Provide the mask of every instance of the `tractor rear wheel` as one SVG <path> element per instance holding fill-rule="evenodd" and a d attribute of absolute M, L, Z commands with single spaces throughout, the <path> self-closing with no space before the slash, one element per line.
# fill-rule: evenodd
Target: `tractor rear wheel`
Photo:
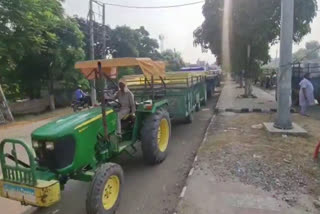
<path fill-rule="evenodd" d="M 124 180 L 123 171 L 121 167 L 117 164 L 113 163 L 107 163 L 102 165 L 97 169 L 93 179 L 90 186 L 87 196 L 86 202 L 86 206 L 87 214 L 114 214 L 119 205 L 122 189 L 122 185 Z"/>
<path fill-rule="evenodd" d="M 167 149 L 171 133 L 171 126 L 169 114 L 165 109 L 159 109 L 153 114 L 144 120 L 143 126 L 141 130 L 141 143 L 143 154 L 145 161 L 149 164 L 157 164 L 161 162 L 166 158 L 167 154 Z"/>

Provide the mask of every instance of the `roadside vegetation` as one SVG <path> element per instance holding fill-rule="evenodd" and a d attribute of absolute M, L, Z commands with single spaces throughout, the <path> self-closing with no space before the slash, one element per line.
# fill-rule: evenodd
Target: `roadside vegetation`
<path fill-rule="evenodd" d="M 205 18 L 204 22 L 194 32 L 194 43 L 205 49 L 209 50 L 216 56 L 218 63 L 223 65 L 224 70 L 228 70 L 239 76 L 243 70 L 246 85 L 245 88 L 245 95 L 250 96 L 252 91 L 251 86 L 252 82 L 261 71 L 261 67 L 271 60 L 269 53 L 270 46 L 278 42 L 280 35 L 281 1 L 275 0 L 271 0 L 267 1 L 263 0 L 239 0 L 235 1 L 215 0 L 210 1 L 206 1 L 203 7 L 203 14 Z M 295 5 L 294 34 L 293 38 L 296 43 L 300 42 L 305 35 L 311 32 L 310 25 L 315 17 L 318 9 L 316 0 L 295 0 Z M 232 23 L 232 31 L 228 32 L 223 31 L 229 28 L 229 23 Z M 225 19 L 224 14 L 230 14 L 230 20 Z M 224 32 L 229 36 L 229 40 L 224 41 L 226 38 Z M 229 46 L 223 46 L 226 42 Z M 227 54 L 228 50 L 231 53 Z"/>
<path fill-rule="evenodd" d="M 88 59 L 89 47 L 89 24 L 86 19 L 78 17 L 70 17 L 65 14 L 63 9 L 61 0 L 42 1 L 34 0 L 28 0 L 24 1 L 16 0 L 4 0 L 0 2 L 0 83 L 8 100 L 12 102 L 22 99 L 35 99 L 52 95 L 68 94 L 70 96 L 79 83 L 85 90 L 89 90 L 89 84 L 80 73 L 75 71 L 74 66 L 75 62 Z M 102 50 L 102 32 L 103 26 L 95 21 L 94 26 L 95 34 L 95 58 L 106 58 L 103 53 L 107 53 L 108 57 L 149 57 L 155 60 L 163 60 L 167 61 L 169 70 L 178 70 L 184 63 L 180 53 L 172 50 L 167 50 L 162 53 L 158 52 L 159 45 L 157 40 L 150 37 L 149 32 L 142 26 L 136 30 L 126 26 L 119 26 L 113 29 L 107 26 L 107 40 L 106 50 Z M 125 72 L 131 74 L 138 72 L 137 70 L 130 69 Z"/>

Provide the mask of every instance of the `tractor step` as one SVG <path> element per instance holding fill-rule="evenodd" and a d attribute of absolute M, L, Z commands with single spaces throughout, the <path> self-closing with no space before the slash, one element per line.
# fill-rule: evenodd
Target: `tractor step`
<path fill-rule="evenodd" d="M 133 143 L 132 145 L 132 141 L 124 141 L 120 143 L 119 147 L 119 151 L 120 153 L 123 152 L 127 153 L 130 157 L 134 157 L 134 155 L 137 151 L 137 150 L 134 145 Z M 130 150 L 127 148 L 131 148 Z"/>

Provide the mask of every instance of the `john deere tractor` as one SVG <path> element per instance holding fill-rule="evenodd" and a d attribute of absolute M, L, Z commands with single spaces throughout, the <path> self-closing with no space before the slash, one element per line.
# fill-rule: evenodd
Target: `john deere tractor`
<path fill-rule="evenodd" d="M 86 111 L 82 111 L 53 121 L 37 129 L 31 134 L 32 142 L 32 148 L 26 143 L 20 140 L 12 139 L 5 139 L 0 144 L 0 159 L 2 174 L 0 181 L 0 193 L 2 197 L 18 201 L 25 205 L 31 205 L 41 207 L 48 207 L 59 201 L 61 191 L 69 179 L 91 182 L 86 199 L 86 209 L 88 214 L 109 214 L 114 213 L 118 206 L 123 187 L 124 176 L 121 168 L 118 164 L 109 162 L 113 158 L 124 152 L 131 152 L 137 142 L 141 142 L 144 159 L 148 164 L 158 164 L 166 158 L 171 129 L 170 119 L 167 110 L 168 102 L 160 92 L 161 88 L 153 89 L 153 76 L 161 77 L 165 75 L 165 65 L 161 62 L 155 62 L 147 58 L 121 58 L 117 59 L 78 62 L 75 67 L 81 71 L 88 79 L 98 79 L 105 80 L 115 68 L 133 66 L 140 68 L 145 76 L 146 85 L 146 94 L 150 94 L 149 98 L 137 104 L 137 110 L 135 115 L 129 115 L 122 122 L 122 136 L 116 135 L 117 123 L 117 109 L 118 105 L 116 101 L 105 101 L 103 94 L 101 92 L 101 106 Z M 23 156 L 18 151 L 18 147 L 28 155 Z"/>

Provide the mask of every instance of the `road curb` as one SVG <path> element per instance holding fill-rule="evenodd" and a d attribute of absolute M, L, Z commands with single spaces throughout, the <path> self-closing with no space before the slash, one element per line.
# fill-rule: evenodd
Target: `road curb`
<path fill-rule="evenodd" d="M 239 113 L 276 113 L 277 111 L 277 109 L 273 108 L 268 109 L 256 108 L 239 108 L 241 109 L 235 108 L 215 108 L 214 111 L 216 113 L 230 112 Z M 295 109 L 292 108 L 290 111 L 292 112 L 290 113 L 297 113 Z"/>
<path fill-rule="evenodd" d="M 209 122 L 202 139 L 196 153 L 196 157 L 195 155 L 192 165 L 192 166 L 189 172 L 186 180 L 186 184 L 183 188 L 180 194 L 178 203 L 177 204 L 176 209 L 173 213 L 173 214 L 177 214 L 177 207 L 182 203 L 182 199 L 183 199 L 187 190 L 188 179 L 193 175 L 195 165 L 198 160 L 198 155 L 200 147 L 207 141 L 208 132 L 213 123 L 214 120 L 216 116 L 214 113 L 210 119 L 210 122 Z"/>

